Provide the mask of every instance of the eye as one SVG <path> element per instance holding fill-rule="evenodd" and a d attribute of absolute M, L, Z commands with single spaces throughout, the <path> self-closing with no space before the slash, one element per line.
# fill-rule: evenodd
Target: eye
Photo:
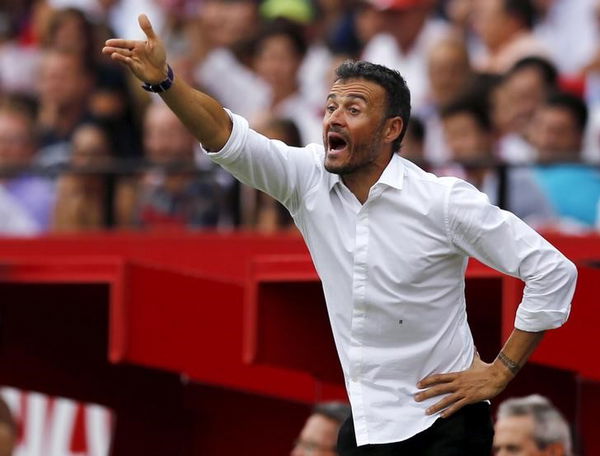
<path fill-rule="evenodd" d="M 360 113 L 360 112 L 357 108 L 353 107 L 351 107 L 350 109 L 349 107 L 349 111 L 352 115 L 356 115 Z"/>
<path fill-rule="evenodd" d="M 326 107 L 326 111 L 329 113 L 333 113 L 335 111 L 336 107 L 333 105 L 329 105 Z"/>

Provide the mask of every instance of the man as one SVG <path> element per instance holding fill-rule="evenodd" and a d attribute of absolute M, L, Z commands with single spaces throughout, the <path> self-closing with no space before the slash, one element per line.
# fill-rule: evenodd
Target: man
<path fill-rule="evenodd" d="M 514 376 L 541 339 L 544 330 L 560 326 L 568 316 L 576 274 L 575 266 L 514 215 L 499 210 L 469 184 L 454 178 L 441 179 L 426 173 L 397 154 L 410 115 L 410 95 L 400 73 L 366 62 L 348 62 L 338 67 L 336 80 L 327 99 L 323 125 L 325 146 L 312 144 L 304 148 L 292 148 L 250 130 L 246 120 L 224 110 L 216 101 L 172 76 L 161 40 L 156 36 L 147 17 L 142 15 L 139 22 L 148 37 L 146 42 L 116 39 L 108 40 L 102 52 L 127 65 L 149 90 L 160 92 L 163 99 L 210 152 L 210 157 L 231 171 L 240 180 L 272 195 L 286 206 L 307 243 L 322 283 L 353 414 L 340 429 L 338 448 L 341 456 L 386 454 L 487 455 L 491 451 L 492 431 L 487 400 L 499 393 Z M 497 268 L 526 280 L 526 295 L 517 312 L 516 328 L 492 365 L 482 362 L 476 354 L 464 307 L 464 272 L 470 254 Z"/>
<path fill-rule="evenodd" d="M 194 151 L 195 140 L 173 113 L 162 103 L 152 103 L 144 114 L 144 125 L 143 140 L 147 161 L 153 168 L 135 180 L 122 182 L 117 193 L 118 219 L 120 224 L 151 229 L 178 228 L 186 227 L 195 229 L 212 228 L 217 227 L 222 206 L 221 202 L 224 191 L 220 192 L 216 180 L 211 176 L 199 176 L 196 170 Z"/>
<path fill-rule="evenodd" d="M 537 183 L 530 167 L 514 167 L 503 169 L 494 166 L 495 158 L 495 134 L 487 109 L 487 104 L 479 98 L 469 95 L 458 99 L 447 105 L 441 111 L 442 125 L 446 141 L 451 153 L 451 159 L 458 167 L 452 167 L 446 175 L 464 176 L 467 181 L 486 194 L 492 203 L 510 211 L 533 226 L 542 226 L 553 221 L 555 217 L 551 204 Z"/>
<path fill-rule="evenodd" d="M 331 456 L 337 454 L 337 438 L 340 427 L 343 423 L 351 414 L 350 406 L 341 402 L 328 402 L 315 405 L 312 413 L 307 420 L 301 432 L 299 437 L 296 441 L 290 456 Z"/>
<path fill-rule="evenodd" d="M 474 3 L 473 27 L 481 38 L 486 48 L 487 54 L 476 63 L 476 67 L 480 71 L 500 74 L 506 72 L 520 59 L 530 56 L 548 56 L 549 52 L 535 37 L 532 32 L 535 19 L 535 8 L 531 0 L 480 0 Z"/>
<path fill-rule="evenodd" d="M 427 58 L 429 51 L 435 47 L 441 39 L 448 36 L 449 30 L 444 22 L 433 18 L 432 14 L 435 7 L 435 2 L 431 0 L 369 0 L 376 10 L 380 11 L 382 22 L 381 32 L 376 35 L 366 44 L 362 55 L 362 59 L 387 66 L 402 73 L 411 91 L 412 104 L 418 110 L 425 105 L 428 91 L 427 82 Z"/>
<path fill-rule="evenodd" d="M 22 227 L 24 235 L 49 230 L 51 214 L 54 204 L 54 186 L 52 182 L 43 176 L 32 174 L 27 168 L 33 166 L 35 154 L 38 150 L 36 138 L 36 131 L 33 113 L 30 108 L 17 98 L 8 98 L 0 102 L 0 173 L 0 186 L 3 192 L 14 204 L 3 205 L 3 214 L 12 213 L 14 218 L 23 222 L 27 219 L 31 222 L 17 223 L 16 227 Z"/>
<path fill-rule="evenodd" d="M 557 88 L 558 74 L 556 68 L 547 60 L 537 57 L 528 57 L 516 63 L 504 77 L 500 85 L 495 92 L 495 102 L 493 108 L 493 116 L 495 125 L 502 135 L 499 144 L 499 154 L 502 159 L 510 163 L 521 163 L 532 162 L 535 157 L 535 152 L 528 140 L 532 118 L 538 106 Z"/>
<path fill-rule="evenodd" d="M 531 395 L 526 397 L 509 399 L 500 404 L 497 415 L 497 421 L 495 425 L 494 452 L 496 456 L 572 456 L 572 447 L 569 426 L 559 411 L 545 398 L 539 395 Z"/>
<path fill-rule="evenodd" d="M 567 93 L 558 92 L 549 96 L 536 110 L 532 120 L 529 136 L 531 142 L 537 153 L 539 165 L 536 167 L 535 176 L 540 186 L 548 197 L 559 217 L 568 223 L 574 222 L 591 230 L 600 219 L 599 207 L 600 199 L 600 174 L 596 167 L 581 163 L 584 132 L 587 124 L 588 112 L 585 102 L 577 96 Z"/>

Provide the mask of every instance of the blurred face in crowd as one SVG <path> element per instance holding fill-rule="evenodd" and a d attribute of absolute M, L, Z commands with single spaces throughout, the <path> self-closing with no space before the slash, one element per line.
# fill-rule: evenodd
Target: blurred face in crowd
<path fill-rule="evenodd" d="M 428 64 L 428 72 L 431 94 L 435 103 L 441 105 L 449 101 L 454 98 L 466 87 L 471 73 L 469 59 L 466 47 L 460 41 L 454 40 L 445 40 L 433 47 L 429 55 Z"/>
<path fill-rule="evenodd" d="M 59 108 L 77 105 L 84 103 L 92 88 L 92 83 L 90 75 L 85 71 L 81 58 L 74 54 L 55 51 L 49 51 L 44 57 L 42 62 L 40 74 L 39 88 L 41 103 L 51 103 L 56 104 Z"/>
<path fill-rule="evenodd" d="M 313 414 L 308 419 L 291 453 L 291 456 L 333 456 L 337 454 L 336 450 L 337 438 L 339 427 L 339 422 L 319 414 Z"/>
<path fill-rule="evenodd" d="M 583 135 L 573 114 L 567 109 L 559 107 L 549 106 L 542 106 L 536 112 L 532 121 L 529 139 L 538 152 L 538 160 L 543 161 L 578 159 L 582 147 Z"/>
<path fill-rule="evenodd" d="M 470 25 L 471 19 L 473 12 L 474 4 L 476 0 L 447 0 L 445 8 L 446 8 L 446 12 L 450 21 L 461 29 L 467 29 Z"/>
<path fill-rule="evenodd" d="M 147 158 L 153 163 L 162 165 L 172 163 L 190 162 L 193 158 L 193 150 L 195 142 L 194 138 L 183 125 L 172 111 L 166 105 L 157 103 L 149 106 L 145 116 L 144 125 L 144 145 Z"/>
<path fill-rule="evenodd" d="M 35 148 L 33 136 L 33 122 L 24 115 L 9 111 L 0 111 L 0 167 L 17 167 L 29 165 L 35 152 Z"/>
<path fill-rule="evenodd" d="M 109 141 L 106 135 L 102 129 L 94 125 L 83 125 L 75 130 L 72 140 L 72 150 L 70 160 L 71 166 L 80 168 L 91 167 L 100 167 L 106 165 L 110 159 L 111 151 Z"/>
<path fill-rule="evenodd" d="M 511 35 L 513 30 L 512 19 L 505 11 L 503 7 L 503 0 L 475 0 L 475 5 L 473 11 L 473 27 L 484 43 L 488 48 L 493 51 L 504 45 Z"/>
<path fill-rule="evenodd" d="M 401 8 L 390 9 L 383 11 L 383 22 L 385 30 L 393 36 L 404 51 L 409 50 L 418 36 L 426 20 L 430 13 L 432 4 L 431 0 L 427 0 L 419 3 Z"/>
<path fill-rule="evenodd" d="M 361 3 L 355 13 L 354 21 L 357 36 L 360 42 L 364 44 L 368 43 L 376 34 L 380 33 L 384 23 L 382 13 L 367 3 Z"/>
<path fill-rule="evenodd" d="M 87 29 L 88 26 L 83 16 L 75 11 L 59 11 L 53 19 L 53 27 L 50 28 L 48 40 L 50 47 L 68 50 L 80 53 L 89 50 L 91 35 Z"/>
<path fill-rule="evenodd" d="M 493 443 L 493 454 L 496 456 L 565 456 L 564 447 L 559 443 L 552 444 L 541 450 L 534 439 L 534 419 L 530 416 L 510 416 L 499 419 L 495 425 L 495 433 Z"/>
<path fill-rule="evenodd" d="M 282 34 L 270 36 L 262 41 L 256 54 L 254 64 L 257 74 L 263 78 L 272 87 L 275 92 L 296 86 L 297 77 L 297 73 L 300 66 L 302 57 L 297 52 L 291 40 L 288 36 Z"/>
<path fill-rule="evenodd" d="M 228 47 L 238 42 L 249 38 L 253 34 L 257 20 L 257 11 L 255 2 L 247 0 L 228 1 L 218 0 L 209 0 L 202 3 L 200 14 L 200 25 L 203 29 L 206 36 L 212 40 L 214 45 Z"/>
<path fill-rule="evenodd" d="M 498 90 L 497 97 L 499 97 L 497 109 L 505 111 L 500 115 L 504 116 L 507 128 L 511 131 L 522 133 L 526 133 L 532 118 L 537 108 L 543 101 L 547 95 L 547 89 L 540 73 L 536 69 L 530 68 L 524 68 L 507 79 Z"/>
<path fill-rule="evenodd" d="M 444 133 L 447 143 L 452 155 L 453 160 L 465 164 L 487 159 L 490 157 L 492 150 L 492 137 L 491 133 L 485 131 L 478 123 L 472 114 L 468 112 L 458 112 L 448 116 L 443 119 L 443 127 Z"/>

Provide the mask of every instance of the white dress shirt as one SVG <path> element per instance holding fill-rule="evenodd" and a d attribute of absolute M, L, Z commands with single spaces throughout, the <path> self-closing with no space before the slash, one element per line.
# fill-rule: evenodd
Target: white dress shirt
<path fill-rule="evenodd" d="M 542 237 L 513 215 L 490 204 L 486 196 L 464 181 L 452 177 L 439 178 L 422 170 L 396 154 L 370 191 L 367 201 L 362 206 L 339 177 L 324 170 L 324 146 L 312 144 L 304 148 L 292 148 L 279 141 L 269 140 L 250 129 L 245 119 L 232 114 L 233 132 L 222 150 L 208 155 L 243 182 L 266 192 L 280 201 L 288 208 L 304 237 L 323 285 L 330 320 L 351 404 L 358 445 L 387 443 L 405 440 L 431 426 L 438 416 L 427 416 L 424 410 L 438 401 L 440 397 L 417 403 L 414 399 L 417 381 L 430 374 L 465 370 L 471 365 L 475 350 L 465 311 L 464 274 L 469 255 L 497 269 L 527 281 L 524 296 L 516 317 L 516 327 L 530 332 L 559 327 L 568 317 L 576 274 L 574 266 Z"/>

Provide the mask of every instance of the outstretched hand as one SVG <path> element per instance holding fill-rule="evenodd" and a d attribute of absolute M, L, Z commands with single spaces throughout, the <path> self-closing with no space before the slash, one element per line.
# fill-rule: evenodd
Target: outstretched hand
<path fill-rule="evenodd" d="M 167 76 L 166 51 L 164 45 L 160 39 L 155 33 L 149 20 L 146 15 L 140 15 L 138 19 L 139 24 L 146 36 L 146 41 L 120 39 L 111 39 L 107 40 L 101 53 L 108 55 L 113 59 L 127 66 L 139 80 L 152 84 L 157 84 L 165 80 Z"/>
<path fill-rule="evenodd" d="M 416 394 L 414 399 L 418 402 L 444 394 L 448 395 L 426 410 L 426 414 L 431 415 L 443 410 L 441 416 L 446 418 L 453 414 L 466 405 L 493 398 L 503 390 L 511 379 L 506 370 L 496 364 L 488 364 L 484 362 L 476 355 L 470 368 L 461 372 L 431 375 L 418 382 L 417 387 L 425 390 Z"/>

